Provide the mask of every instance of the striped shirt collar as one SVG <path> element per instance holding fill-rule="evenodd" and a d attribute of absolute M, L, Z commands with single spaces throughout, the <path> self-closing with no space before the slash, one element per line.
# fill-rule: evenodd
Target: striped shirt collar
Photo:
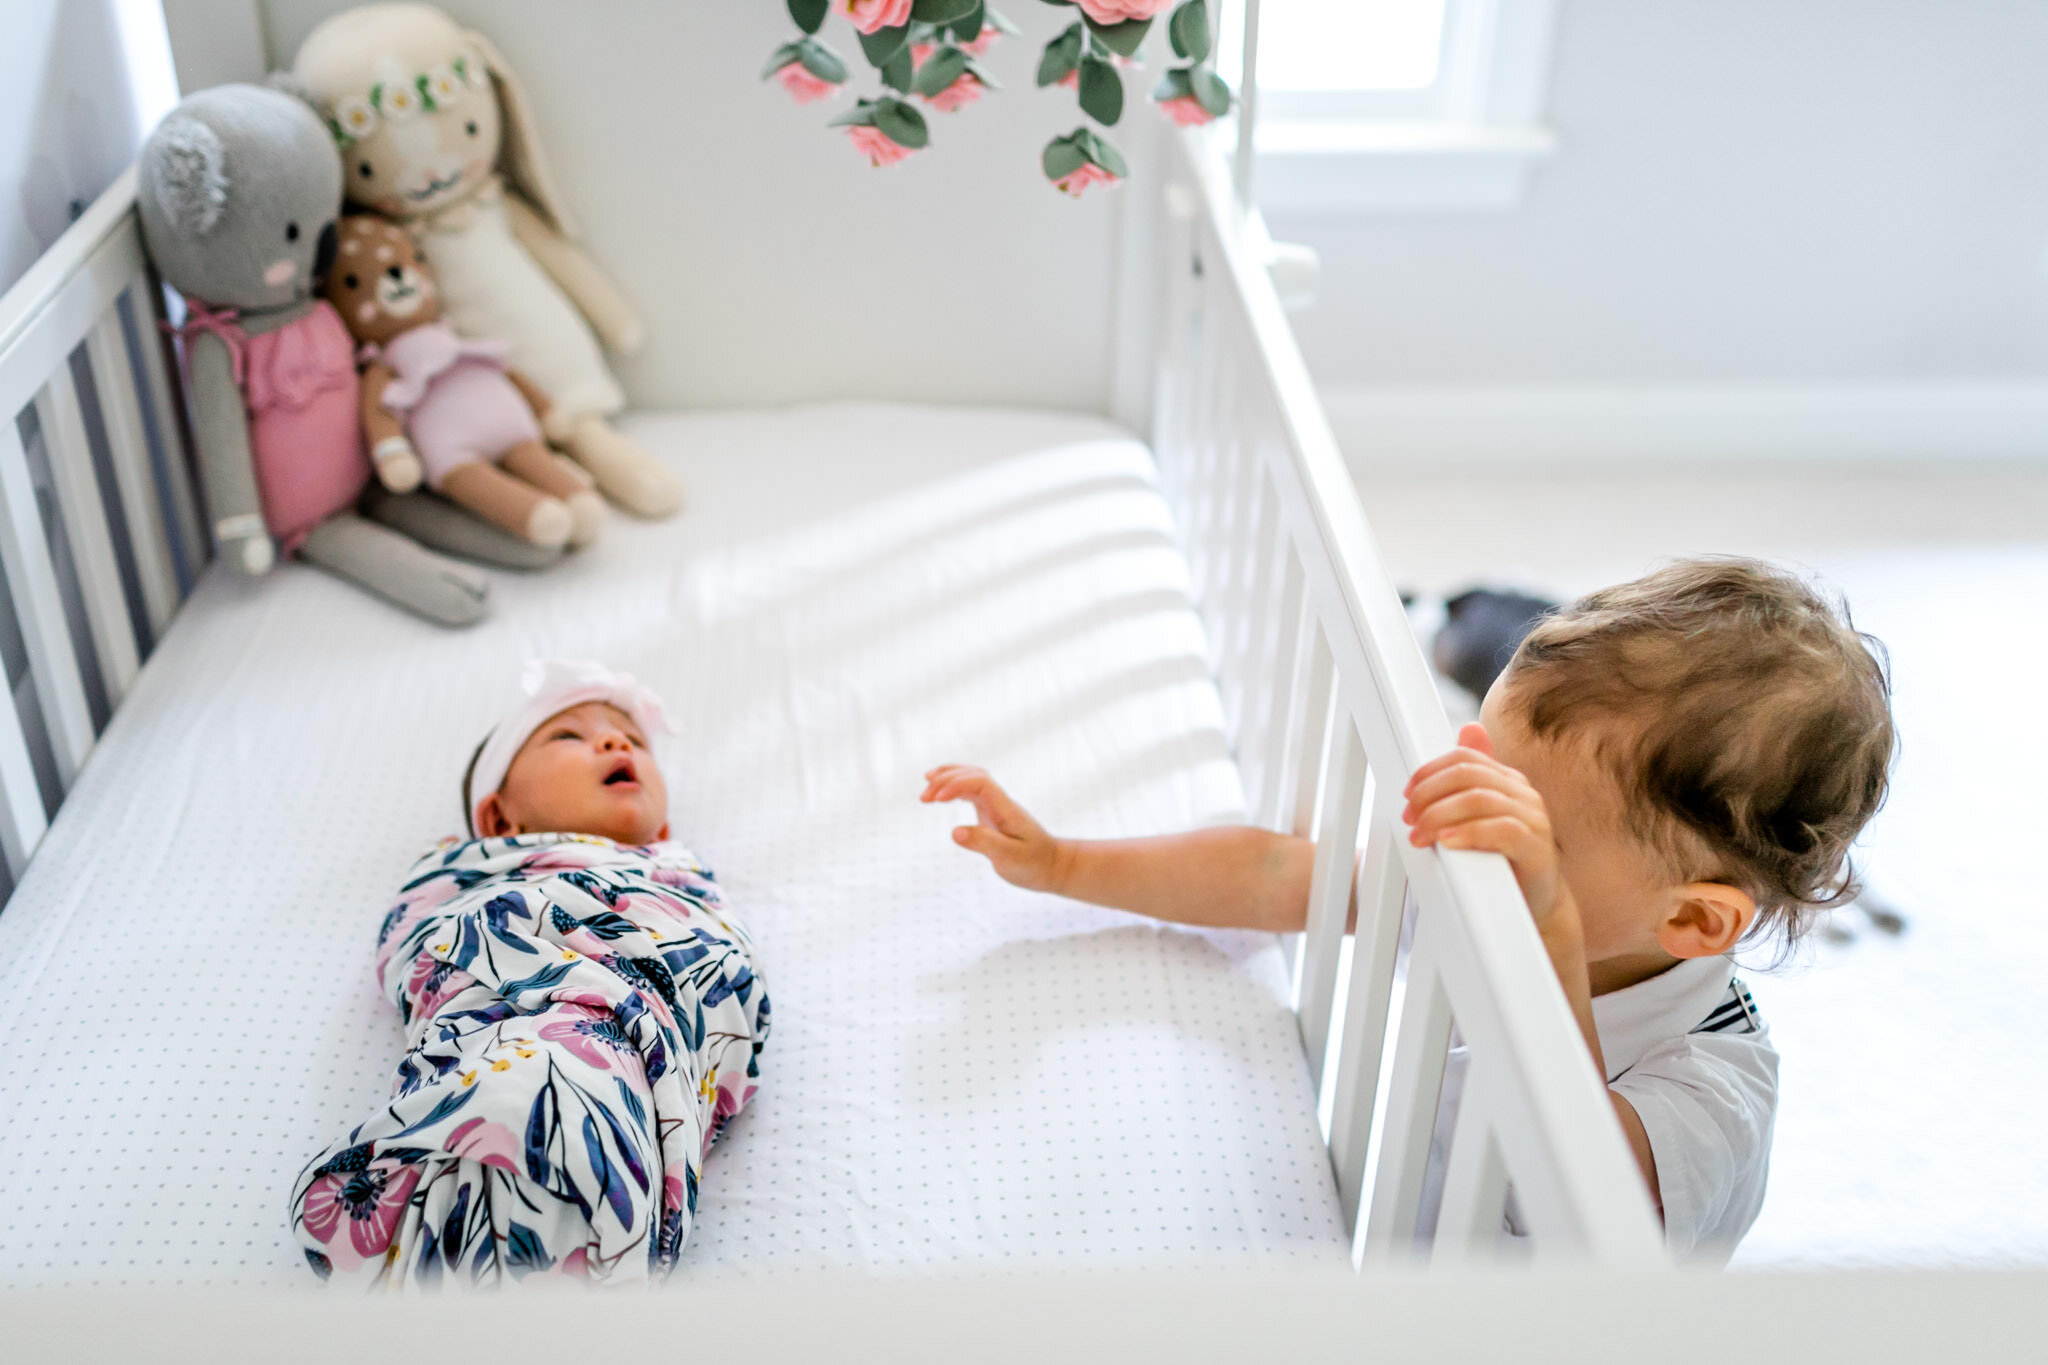
<path fill-rule="evenodd" d="M 1631 1068 L 1657 1044 L 1689 1034 L 1727 1002 L 1734 980 L 1735 965 L 1726 955 L 1682 960 L 1654 977 L 1592 999 L 1593 1016 L 1610 1082 Z"/>

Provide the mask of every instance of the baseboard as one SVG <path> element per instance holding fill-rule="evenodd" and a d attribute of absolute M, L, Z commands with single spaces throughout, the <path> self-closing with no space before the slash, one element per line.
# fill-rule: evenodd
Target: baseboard
<path fill-rule="evenodd" d="M 1746 385 L 1455 387 L 1339 387 L 1323 390 L 1325 407 L 1348 461 L 1358 468 L 1395 471 L 1459 467 L 1615 467 L 1674 465 L 1879 463 L 1913 465 L 2048 463 L 2048 380 L 1809 386 Z"/>

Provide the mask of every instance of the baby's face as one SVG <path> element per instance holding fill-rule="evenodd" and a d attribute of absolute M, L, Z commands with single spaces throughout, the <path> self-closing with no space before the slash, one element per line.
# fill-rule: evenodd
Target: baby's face
<path fill-rule="evenodd" d="M 477 831 L 485 836 L 546 832 L 590 834 L 635 846 L 667 838 L 667 793 L 663 775 L 655 764 L 644 735 L 625 714 L 605 703 L 591 701 L 560 712 L 535 730 L 514 757 L 500 790 L 480 802 Z"/>

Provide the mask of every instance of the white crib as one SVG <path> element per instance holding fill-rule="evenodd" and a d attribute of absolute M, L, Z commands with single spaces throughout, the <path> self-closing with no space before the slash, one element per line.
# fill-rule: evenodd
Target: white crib
<path fill-rule="evenodd" d="M 1405 773 L 1452 742 L 1450 730 L 1267 274 L 1270 245 L 1259 217 L 1239 204 L 1223 144 L 1195 131 L 1165 136 L 1123 204 L 1111 407 L 1127 420 L 1146 421 L 1208 642 L 1209 659 L 1251 819 L 1318 840 L 1309 929 L 1297 946 L 1294 1008 L 1311 1092 L 1322 1095 L 1328 1156 L 1355 1263 L 1373 1274 L 1411 1264 L 1466 1266 L 1510 1255 L 1500 1229 L 1510 1195 L 1531 1235 L 1511 1257 L 1635 1272 L 1664 1264 L 1655 1218 L 1505 862 L 1491 856 L 1414 850 L 1399 833 L 1400 787 Z M 179 408 L 157 329 L 164 303 L 141 253 L 130 175 L 112 187 L 0 305 L 0 555 L 25 654 L 9 674 L 17 704 L 0 708 L 0 835 L 11 885 L 38 871 L 35 853 L 96 744 L 160 641 L 178 637 L 178 607 L 208 568 Z M 1433 1134 L 1450 1137 L 1434 1237 L 1417 1240 Z M 1470 1055 L 1460 1104 L 1440 1118 L 1440 1084 L 1454 1031 Z M 1344 933 L 1354 856 L 1361 847 L 1354 946 Z M 88 875 L 79 833 L 65 851 L 67 876 Z M 39 438 L 25 445 L 14 414 L 32 409 Z M 29 448 L 47 451 L 47 496 Z"/>

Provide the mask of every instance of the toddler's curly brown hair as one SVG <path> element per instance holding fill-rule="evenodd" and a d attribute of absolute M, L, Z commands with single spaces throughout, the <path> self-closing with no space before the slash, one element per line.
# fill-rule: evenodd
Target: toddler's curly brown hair
<path fill-rule="evenodd" d="M 1820 911 L 1852 899 L 1858 889 L 1850 856 L 1852 842 L 1885 801 L 1896 746 L 1887 655 L 1881 642 L 1855 628 L 1846 604 L 1799 576 L 1756 559 L 1716 557 L 1680 561 L 1634 581 L 1593 593 L 1544 618 L 1523 641 L 1500 682 L 1533 734 L 1552 741 L 1590 742 L 1621 786 L 1627 828 L 1687 880 L 1719 880 L 1746 890 L 1759 906 L 1747 939 L 1780 938 L 1787 949 L 1818 921 Z"/>

